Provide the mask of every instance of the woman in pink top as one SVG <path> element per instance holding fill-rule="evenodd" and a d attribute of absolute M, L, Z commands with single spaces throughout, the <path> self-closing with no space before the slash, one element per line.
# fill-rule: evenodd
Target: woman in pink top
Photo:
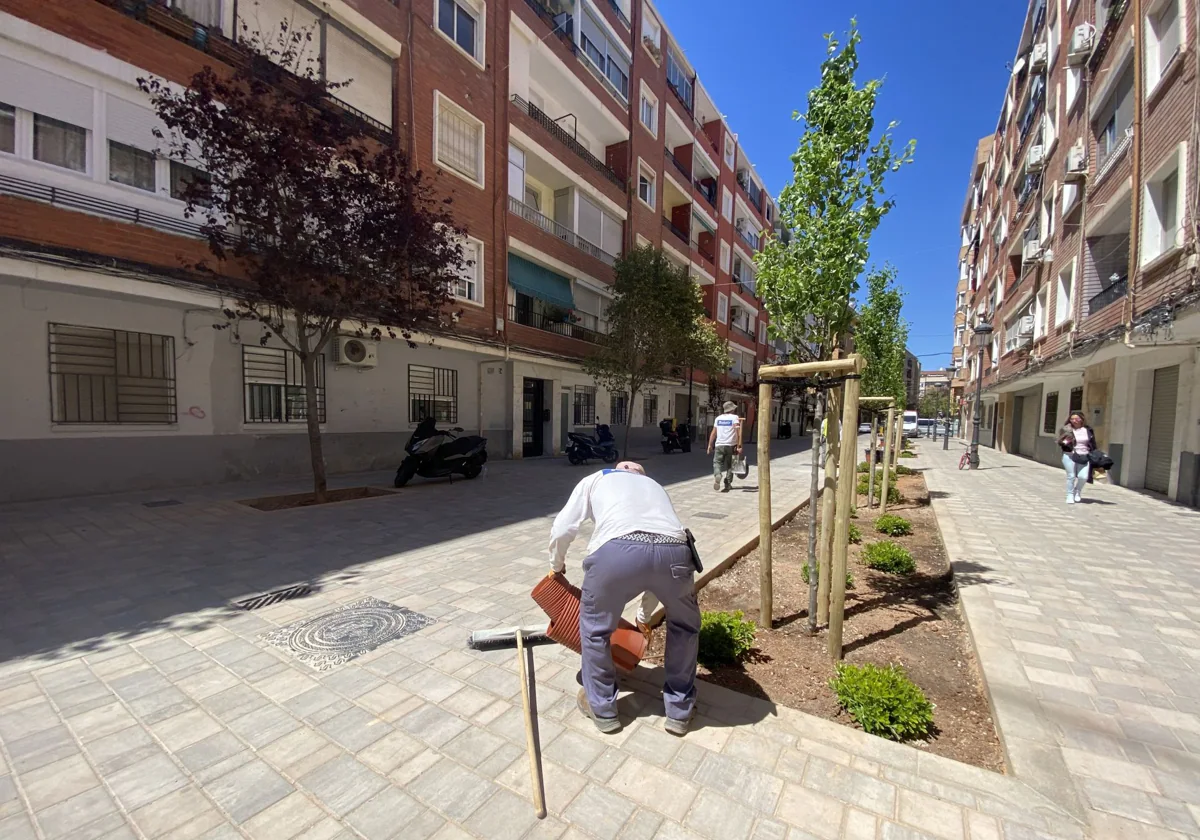
<path fill-rule="evenodd" d="M 1066 504 L 1080 503 L 1083 486 L 1090 478 L 1091 472 L 1089 454 L 1097 448 L 1093 431 L 1087 426 L 1083 415 L 1078 412 L 1072 412 L 1066 425 L 1059 432 L 1059 444 L 1063 451 L 1062 461 L 1066 475 Z"/>

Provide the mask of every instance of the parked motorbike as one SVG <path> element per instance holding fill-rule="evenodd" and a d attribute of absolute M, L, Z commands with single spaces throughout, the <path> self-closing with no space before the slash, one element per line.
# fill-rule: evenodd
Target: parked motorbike
<path fill-rule="evenodd" d="M 618 460 L 619 454 L 614 438 L 607 424 L 596 424 L 596 437 L 577 432 L 568 432 L 568 438 L 569 442 L 566 448 L 566 452 L 569 463 L 573 465 L 582 464 L 591 459 L 599 459 L 607 463 L 613 463 Z"/>
<path fill-rule="evenodd" d="M 790 421 L 785 421 L 779 425 L 779 437 L 782 439 L 790 439 L 792 436 L 792 427 Z"/>
<path fill-rule="evenodd" d="M 664 454 L 669 454 L 673 451 L 678 450 L 686 453 L 691 451 L 690 428 L 687 423 L 674 424 L 670 418 L 666 418 L 659 424 L 663 439 L 661 443 Z"/>
<path fill-rule="evenodd" d="M 407 456 L 398 468 L 394 482 L 396 488 L 404 487 L 415 475 L 430 478 L 447 477 L 457 473 L 469 479 L 479 476 L 487 459 L 486 438 L 475 435 L 458 437 L 454 433 L 464 432 L 461 427 L 438 431 L 434 418 L 427 418 L 419 423 L 405 447 Z"/>

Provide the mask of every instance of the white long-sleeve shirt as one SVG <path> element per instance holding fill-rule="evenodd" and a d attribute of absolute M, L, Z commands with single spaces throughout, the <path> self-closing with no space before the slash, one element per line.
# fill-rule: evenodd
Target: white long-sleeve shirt
<path fill-rule="evenodd" d="M 556 572 L 564 569 L 567 550 L 585 521 L 592 519 L 596 525 L 587 549 L 590 554 L 610 540 L 637 531 L 668 535 L 684 539 L 685 531 L 664 488 L 651 478 L 633 472 L 606 469 L 587 477 L 578 483 L 564 507 L 555 518 L 550 535 L 549 550 L 551 566 Z"/>

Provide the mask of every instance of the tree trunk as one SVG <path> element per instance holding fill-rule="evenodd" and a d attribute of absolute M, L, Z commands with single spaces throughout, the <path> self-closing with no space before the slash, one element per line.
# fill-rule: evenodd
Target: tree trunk
<path fill-rule="evenodd" d="M 629 451 L 628 451 L 630 431 L 632 423 L 632 408 L 635 396 L 637 392 L 633 386 L 633 381 L 631 378 L 626 408 L 625 427 L 622 449 L 626 458 L 629 458 Z"/>
<path fill-rule="evenodd" d="M 817 586 L 818 576 L 817 553 L 817 507 L 819 503 L 820 481 L 820 454 L 819 429 L 823 413 L 824 399 L 822 394 L 818 394 L 815 416 L 815 424 L 810 447 L 811 467 L 808 535 L 808 566 L 809 574 L 808 627 L 810 635 L 817 632 Z M 803 419 L 800 431 L 803 434 Z"/>
<path fill-rule="evenodd" d="M 323 503 L 326 498 L 327 483 L 321 436 L 319 411 L 316 388 L 317 384 L 317 354 L 309 352 L 309 338 L 302 326 L 298 329 L 298 336 L 304 381 L 306 412 L 306 421 L 314 486 L 314 496 L 317 503 Z"/>
<path fill-rule="evenodd" d="M 833 547 L 833 535 L 836 501 L 836 490 L 838 479 L 838 461 L 841 435 L 840 422 L 840 390 L 829 390 L 826 394 L 826 410 L 825 417 L 828 421 L 824 483 L 821 499 L 822 504 L 820 542 L 818 549 L 819 580 L 818 593 L 818 624 L 827 624 L 829 619 L 830 598 L 830 566 Z"/>

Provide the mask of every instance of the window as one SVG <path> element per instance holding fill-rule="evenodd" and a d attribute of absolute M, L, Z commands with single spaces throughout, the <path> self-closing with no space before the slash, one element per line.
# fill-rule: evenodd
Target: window
<path fill-rule="evenodd" d="M 578 325 L 598 333 L 608 333 L 608 323 L 606 314 L 609 303 L 609 299 L 576 281 L 573 292 L 575 301 L 575 309 L 573 313 L 577 320 Z"/>
<path fill-rule="evenodd" d="M 210 176 L 205 172 L 177 161 L 170 161 L 170 194 L 173 199 L 187 201 L 187 189 L 190 184 L 194 183 L 209 184 Z M 196 202 L 202 206 L 206 206 L 208 202 L 201 200 Z"/>
<path fill-rule="evenodd" d="M 627 103 L 629 97 L 629 61 L 618 46 L 608 38 L 602 25 L 586 11 L 580 20 L 580 38 L 583 51 L 600 75 L 609 82 L 612 89 Z"/>
<path fill-rule="evenodd" d="M 658 100 L 643 86 L 641 94 L 640 113 L 640 118 L 643 125 L 649 130 L 652 135 L 657 136 L 658 118 Z"/>
<path fill-rule="evenodd" d="M 1068 67 L 1066 74 L 1066 108 L 1068 112 L 1072 109 L 1077 99 L 1081 89 L 1082 83 L 1082 67 Z"/>
<path fill-rule="evenodd" d="M 33 155 L 35 160 L 81 172 L 87 172 L 87 130 L 70 124 L 49 118 L 39 114 L 34 114 L 34 138 Z"/>
<path fill-rule="evenodd" d="M 1069 413 L 1080 412 L 1083 410 L 1083 387 L 1076 387 L 1071 389 L 1069 397 Z"/>
<path fill-rule="evenodd" d="M 435 143 L 437 163 L 460 175 L 478 186 L 483 186 L 483 158 L 484 128 L 481 122 L 439 94 L 435 92 Z"/>
<path fill-rule="evenodd" d="M 462 244 L 464 263 L 460 275 L 454 283 L 453 294 L 457 299 L 483 304 L 483 242 L 473 239 L 467 239 Z"/>
<path fill-rule="evenodd" d="M 595 423 L 595 408 L 596 388 L 592 386 L 575 386 L 574 395 L 574 416 L 573 420 L 575 426 L 588 425 Z"/>
<path fill-rule="evenodd" d="M 1062 270 L 1058 277 L 1058 284 L 1054 325 L 1058 327 L 1072 319 L 1075 278 L 1075 263 L 1073 259 L 1069 266 Z"/>
<path fill-rule="evenodd" d="M 1040 210 L 1039 229 L 1040 241 L 1045 244 L 1052 239 L 1055 231 L 1055 224 L 1054 203 L 1057 190 L 1056 185 L 1045 193 Z"/>
<path fill-rule="evenodd" d="M 720 242 L 720 265 L 722 271 L 729 272 L 731 265 L 731 251 L 729 243 L 723 240 Z"/>
<path fill-rule="evenodd" d="M 177 422 L 174 340 L 169 336 L 51 323 L 49 327 L 49 357 L 52 398 L 52 422 L 63 424 L 171 424 Z"/>
<path fill-rule="evenodd" d="M 0 152 L 15 153 L 16 120 L 14 107 L 0 103 Z"/>
<path fill-rule="evenodd" d="M 766 345 L 768 343 L 768 331 L 766 323 L 759 323 L 759 343 Z"/>
<path fill-rule="evenodd" d="M 723 293 L 718 293 L 717 300 L 717 322 L 724 324 L 728 322 L 728 296 Z"/>
<path fill-rule="evenodd" d="M 1180 0 L 1163 0 L 1152 7 L 1146 17 L 1145 40 L 1146 94 L 1155 90 L 1181 49 L 1181 34 L 1183 22 L 1180 12 Z"/>
<path fill-rule="evenodd" d="M 440 423 L 452 424 L 457 423 L 457 370 L 409 364 L 408 369 L 409 403 L 409 423 L 417 423 L 429 417 Z"/>
<path fill-rule="evenodd" d="M 1097 127 L 1097 164 L 1101 167 L 1110 156 L 1123 149 L 1127 130 L 1131 128 L 1133 116 L 1133 84 L 1131 71 L 1127 65 L 1120 78 L 1115 81 L 1112 91 L 1104 101 L 1103 107 L 1099 111 L 1099 116 L 1095 123 Z"/>
<path fill-rule="evenodd" d="M 109 156 L 109 177 L 111 181 L 151 192 L 155 192 L 155 178 L 156 160 L 152 153 L 138 149 L 110 140 L 108 144 Z"/>
<path fill-rule="evenodd" d="M 1042 429 L 1043 433 L 1052 435 L 1056 433 L 1057 429 L 1057 424 L 1059 397 L 1059 393 L 1055 392 L 1047 395 L 1046 397 Z"/>
<path fill-rule="evenodd" d="M 724 153 L 723 155 L 724 163 L 731 169 L 735 167 L 736 144 L 732 135 L 726 132 L 724 136 Z"/>
<path fill-rule="evenodd" d="M 638 195 L 641 200 L 652 208 L 655 208 L 655 173 L 645 164 L 639 163 Z"/>
<path fill-rule="evenodd" d="M 642 30 L 642 40 L 657 61 L 661 55 L 661 39 L 662 29 L 660 24 L 653 14 L 643 7 Z"/>
<path fill-rule="evenodd" d="M 955 327 L 955 338 L 954 342 L 955 346 L 962 346 L 965 331 L 965 327 L 961 325 Z"/>
<path fill-rule="evenodd" d="M 1077 205 L 1079 194 L 1079 188 L 1078 184 L 1072 183 L 1064 183 L 1061 189 L 1061 193 L 1059 201 L 1059 207 L 1063 220 L 1074 210 Z"/>
<path fill-rule="evenodd" d="M 244 419 L 246 423 L 289 423 L 306 421 L 307 413 L 303 368 L 299 355 L 290 350 L 257 346 L 243 345 L 243 378 L 245 386 Z M 316 365 L 316 392 L 319 423 L 326 421 L 324 368 L 324 356 L 320 355 Z"/>
<path fill-rule="evenodd" d="M 628 394 L 625 392 L 610 392 L 611 406 L 611 422 L 615 425 L 626 425 L 628 422 Z"/>
<path fill-rule="evenodd" d="M 675 49 L 668 50 L 666 71 L 668 85 L 682 102 L 690 115 L 693 108 L 693 83 L 688 72 L 684 68 L 684 64 L 681 58 L 677 56 Z"/>
<path fill-rule="evenodd" d="M 1047 309 L 1047 305 L 1049 289 L 1044 287 L 1038 294 L 1035 299 L 1034 310 L 1034 341 L 1038 340 L 1046 335 L 1047 319 L 1048 314 Z"/>
<path fill-rule="evenodd" d="M 643 427 L 653 427 L 657 422 L 658 412 L 657 395 L 651 394 L 643 396 Z"/>
<path fill-rule="evenodd" d="M 510 144 L 508 159 L 508 185 L 509 195 L 519 201 L 525 201 L 526 197 L 525 168 L 525 153 L 517 146 Z"/>
<path fill-rule="evenodd" d="M 1143 204 L 1142 247 L 1141 259 L 1143 265 L 1174 249 L 1180 242 L 1180 220 L 1185 217 L 1184 192 L 1179 185 L 1186 180 L 1182 176 L 1186 154 L 1186 144 L 1181 144 L 1147 181 L 1145 187 L 1145 200 Z"/>
<path fill-rule="evenodd" d="M 722 215 L 726 221 L 732 222 L 733 210 L 733 198 L 732 194 L 727 187 L 722 187 Z"/>
<path fill-rule="evenodd" d="M 476 61 L 482 61 L 478 32 L 482 32 L 475 9 L 455 0 L 437 0 L 437 8 L 438 28 L 442 33 Z"/>

